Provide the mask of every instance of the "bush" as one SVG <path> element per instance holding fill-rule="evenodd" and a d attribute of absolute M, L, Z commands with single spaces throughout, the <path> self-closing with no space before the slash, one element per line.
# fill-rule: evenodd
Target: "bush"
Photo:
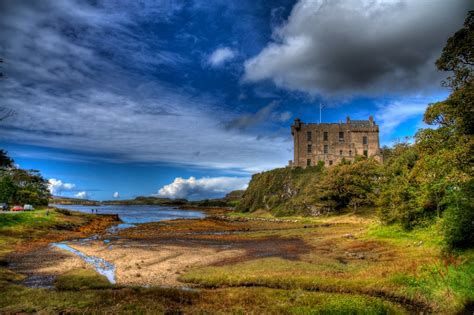
<path fill-rule="evenodd" d="M 458 248 L 469 248 L 474 246 L 474 180 L 472 180 L 457 190 L 452 190 L 448 197 L 449 201 L 448 202 L 449 205 L 444 215 L 443 228 L 446 245 L 449 249 Z"/>
<path fill-rule="evenodd" d="M 66 216 L 70 216 L 72 215 L 71 211 L 70 211 L 66 209 L 64 209 L 56 208 L 55 211 Z"/>

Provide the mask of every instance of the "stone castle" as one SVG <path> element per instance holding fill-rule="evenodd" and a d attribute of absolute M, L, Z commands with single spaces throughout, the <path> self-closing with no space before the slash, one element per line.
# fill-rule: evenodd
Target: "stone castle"
<path fill-rule="evenodd" d="M 339 163 L 342 159 L 349 160 L 354 160 L 356 156 L 364 155 L 368 157 L 372 157 L 382 163 L 382 156 L 379 144 L 379 128 L 371 115 L 368 120 L 352 120 L 347 116 L 346 122 L 334 123 L 303 123 L 299 119 L 295 119 L 294 123 L 291 127 L 294 143 L 294 160 L 290 162 L 290 166 L 299 167 L 304 167 L 317 165 L 321 160 L 327 166 Z"/>

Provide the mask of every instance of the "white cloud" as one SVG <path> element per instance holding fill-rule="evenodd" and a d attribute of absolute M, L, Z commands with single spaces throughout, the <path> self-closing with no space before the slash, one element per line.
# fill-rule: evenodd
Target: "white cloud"
<path fill-rule="evenodd" d="M 113 198 L 119 198 L 120 196 L 119 192 L 114 192 L 113 194 Z"/>
<path fill-rule="evenodd" d="M 64 183 L 60 180 L 53 178 L 52 178 L 48 180 L 48 188 L 50 191 L 52 195 L 59 195 L 62 193 L 61 192 L 73 189 L 75 186 L 75 184 L 69 183 Z"/>
<path fill-rule="evenodd" d="M 253 82 L 264 80 L 271 80 L 279 87 L 327 96 L 379 95 L 416 92 L 422 89 L 430 91 L 439 89 L 443 74 L 437 72 L 434 63 L 448 37 L 461 26 L 468 10 L 472 5 L 467 1 L 423 0 L 415 1 L 393 0 L 359 0 L 347 1 L 301 0 L 295 4 L 286 22 L 280 26 L 274 26 L 272 40 L 259 53 L 245 62 L 244 81 Z"/>
<path fill-rule="evenodd" d="M 236 56 L 236 53 L 231 49 L 227 47 L 222 47 L 224 48 L 219 48 L 214 51 L 209 57 L 208 59 L 208 63 L 213 67 L 217 67 L 222 65 L 227 61 L 228 61 L 232 59 Z"/>
<path fill-rule="evenodd" d="M 74 195 L 77 198 L 82 199 L 86 199 L 90 196 L 89 195 L 86 191 L 82 191 L 80 192 L 79 192 Z"/>
<path fill-rule="evenodd" d="M 226 128 L 219 122 L 226 121 L 243 121 L 238 116 L 216 105 L 217 100 L 205 97 L 194 97 L 183 92 L 179 94 L 159 86 L 142 87 L 140 96 L 135 95 L 136 91 L 131 91 L 127 96 L 96 90 L 78 91 L 73 95 L 60 93 L 53 96 L 49 93 L 38 88 L 29 88 L 16 83 L 12 78 L 6 83 L 5 107 L 14 108 L 21 120 L 12 120 L 8 122 L 10 128 L 3 128 L 0 139 L 16 139 L 17 143 L 32 144 L 40 143 L 48 147 L 82 151 L 84 159 L 94 160 L 148 162 L 158 162 L 199 166 L 212 168 L 244 170 L 246 172 L 260 171 L 285 165 L 292 156 L 285 150 L 291 147 L 289 128 L 286 137 L 269 138 L 265 136 L 256 141 L 255 135 L 242 133 L 238 128 Z M 79 157 L 56 154 L 48 157 L 54 159 L 75 159 Z M 73 104 L 74 119 L 71 119 L 70 108 L 63 104 Z M 198 151 L 202 152 L 198 159 L 193 153 Z M 16 92 L 19 88 L 26 92 L 19 95 Z M 140 99 L 148 93 L 149 99 Z"/>
<path fill-rule="evenodd" d="M 41 153 L 54 160 L 69 160 L 119 162 L 152 162 L 229 170 L 245 174 L 286 165 L 291 156 L 287 149 L 291 148 L 290 131 L 283 135 L 270 138 L 270 131 L 257 139 L 254 135 L 235 129 L 225 129 L 224 122 L 233 120 L 240 114 L 226 106 L 226 97 L 219 94 L 207 94 L 186 85 L 175 86 L 143 75 L 149 67 L 155 71 L 158 64 L 175 65 L 185 61 L 167 52 L 166 45 L 148 55 L 144 46 L 152 44 L 135 37 L 128 27 L 137 21 L 126 13 L 148 14 L 139 10 L 103 10 L 95 6 L 72 1 L 46 2 L 12 2 L 7 13 L 0 10 L 0 25 L 3 35 L 11 44 L 4 47 L 4 54 L 10 57 L 4 68 L 11 78 L 2 84 L 2 106 L 15 111 L 17 119 L 7 120 L 0 128 L 0 142 L 15 139 L 15 143 L 61 149 L 61 153 Z M 217 63 L 229 60 L 229 52 L 224 47 L 220 54 L 213 54 Z M 109 58 L 97 52 L 98 46 L 114 52 Z M 136 70 L 126 71 L 121 65 L 124 60 Z"/>
<path fill-rule="evenodd" d="M 215 198 L 224 196 L 227 193 L 233 190 L 245 189 L 247 187 L 249 180 L 248 178 L 227 177 L 206 177 L 198 179 L 191 177 L 187 179 L 179 177 L 177 177 L 172 183 L 164 186 L 158 191 L 157 195 L 161 197 L 172 198 L 200 199 L 209 198 Z"/>
<path fill-rule="evenodd" d="M 286 112 L 276 113 L 275 112 L 272 116 L 272 118 L 276 121 L 281 122 L 285 122 L 292 118 L 292 113 L 288 111 L 284 111 Z"/>
<path fill-rule="evenodd" d="M 397 100 L 384 105 L 379 106 L 379 108 L 376 114 L 380 128 L 380 132 L 381 136 L 389 135 L 392 134 L 397 127 L 408 120 L 414 118 L 419 117 L 421 122 L 422 116 L 428 106 L 428 102 L 425 100 L 404 100 L 406 101 Z"/>

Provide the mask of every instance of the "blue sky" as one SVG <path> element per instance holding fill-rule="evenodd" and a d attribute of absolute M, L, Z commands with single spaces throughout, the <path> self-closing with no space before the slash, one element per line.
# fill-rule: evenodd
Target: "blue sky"
<path fill-rule="evenodd" d="M 0 3 L 0 56 L 6 60 L 2 70 L 8 77 L 0 82 L 1 105 L 16 112 L 14 116 L 0 123 L 0 143 L 22 168 L 39 169 L 46 178 L 51 179 L 51 188 L 56 195 L 106 199 L 123 198 L 155 194 L 168 197 L 197 199 L 222 196 L 227 191 L 244 187 L 253 173 L 286 165 L 292 157 L 291 122 L 296 116 L 309 123 L 319 121 L 319 103 L 324 104 L 322 119 L 326 122 L 344 120 L 348 114 L 354 119 L 366 119 L 372 114 L 381 127 L 381 143 L 389 145 L 423 127 L 422 114 L 428 104 L 445 98 L 450 93 L 439 85 L 445 74 L 436 71 L 434 64 L 447 38 L 460 27 L 472 3 L 463 0 L 449 1 L 358 0 L 353 2 L 308 0 L 292 1 L 108 1 L 23 1 L 5 0 Z"/>

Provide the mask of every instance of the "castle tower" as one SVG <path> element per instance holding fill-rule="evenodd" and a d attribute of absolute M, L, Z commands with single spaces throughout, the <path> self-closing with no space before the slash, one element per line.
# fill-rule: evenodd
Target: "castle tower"
<path fill-rule="evenodd" d="M 346 122 L 332 123 L 302 123 L 299 119 L 295 119 L 294 124 L 290 127 L 294 142 L 294 160 L 289 162 L 291 166 L 302 167 L 317 165 L 319 161 L 323 161 L 326 166 L 336 164 L 344 159 L 349 161 L 354 160 L 356 156 L 361 155 L 374 158 L 382 164 L 382 156 L 379 141 L 379 127 L 375 122 L 371 115 L 368 120 L 352 120 L 347 115 Z"/>

